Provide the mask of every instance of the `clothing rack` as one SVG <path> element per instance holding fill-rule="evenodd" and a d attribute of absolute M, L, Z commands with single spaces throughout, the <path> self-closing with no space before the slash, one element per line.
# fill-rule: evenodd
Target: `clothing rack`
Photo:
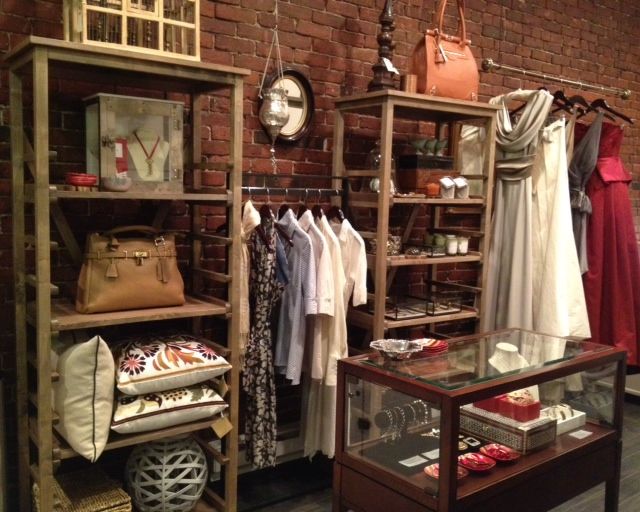
<path fill-rule="evenodd" d="M 329 175 L 307 174 L 294 175 L 290 174 L 270 174 L 250 172 L 243 173 L 243 178 L 259 178 L 264 180 L 268 179 L 277 180 L 283 178 L 294 179 L 298 178 L 302 179 L 335 180 L 345 180 L 349 179 L 349 176 L 333 176 Z"/>
<path fill-rule="evenodd" d="M 288 197 L 291 195 L 300 195 L 304 194 L 310 200 L 321 197 L 334 197 L 342 195 L 344 191 L 340 189 L 322 188 L 307 187 L 307 188 L 296 187 L 290 188 L 287 187 L 243 186 L 241 191 L 251 196 L 254 195 L 271 195 Z"/>
<path fill-rule="evenodd" d="M 597 91 L 617 96 L 625 100 L 630 98 L 632 92 L 628 89 L 622 89 L 613 87 L 609 87 L 586 83 L 579 80 L 568 79 L 560 76 L 552 75 L 540 72 L 498 63 L 489 57 L 482 60 L 482 70 L 488 72 L 495 70 L 501 70 L 541 79 L 545 81 L 551 81 L 572 86 L 581 89 Z"/>

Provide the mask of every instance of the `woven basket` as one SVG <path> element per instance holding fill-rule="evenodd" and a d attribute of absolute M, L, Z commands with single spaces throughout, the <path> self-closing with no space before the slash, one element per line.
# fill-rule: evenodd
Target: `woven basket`
<path fill-rule="evenodd" d="M 127 493 L 101 471 L 95 467 L 87 470 L 62 474 L 53 479 L 53 488 L 54 512 L 132 512 L 131 499 Z M 38 485 L 34 482 L 33 489 L 33 503 L 35 512 L 41 512 Z"/>

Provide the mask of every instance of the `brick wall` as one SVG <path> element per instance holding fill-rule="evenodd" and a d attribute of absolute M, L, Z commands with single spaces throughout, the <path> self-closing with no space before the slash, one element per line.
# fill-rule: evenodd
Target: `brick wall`
<path fill-rule="evenodd" d="M 477 58 L 491 57 L 499 62 L 604 85 L 632 89 L 633 95 L 629 101 L 606 97 L 611 105 L 640 120 L 640 48 L 635 43 L 635 29 L 640 21 L 640 4 L 621 0 L 467 0 L 467 25 Z M 377 58 L 378 18 L 385 0 L 280 0 L 279 26 L 283 61 L 310 76 L 316 99 L 314 124 L 309 136 L 294 145 L 278 145 L 280 173 L 330 173 L 333 100 L 341 94 L 364 91 L 371 77 L 371 65 Z M 274 0 L 201 0 L 202 60 L 248 68 L 254 72 L 246 81 L 244 146 L 245 170 L 269 172 L 267 139 L 257 120 L 257 90 L 269 47 L 270 31 L 274 24 Z M 10 384 L 14 379 L 12 295 L 9 132 L 7 72 L 3 69 L 0 75 L 0 370 Z M 61 38 L 61 0 L 1 0 L 0 5 L 0 52 L 5 52 L 27 34 Z M 397 0 L 394 4 L 396 19 L 394 65 L 403 72 L 407 67 L 407 59 L 420 34 L 432 22 L 433 0 Z M 631 191 L 635 218 L 640 226 L 640 151 L 635 143 L 640 135 L 637 126 L 627 127 L 622 157 L 635 178 Z M 559 86 L 496 73 L 481 75 L 481 94 L 484 99 L 518 87 L 538 87 L 546 84 L 552 92 Z M 70 139 L 83 128 L 78 102 L 69 100 L 52 119 Z M 215 154 L 217 140 L 228 138 L 228 131 L 217 126 L 214 111 L 209 125 L 203 128 L 204 148 Z M 82 166 L 82 150 L 71 145 L 60 154 L 59 165 Z M 361 126 L 352 126 L 367 136 L 375 137 L 375 126 L 363 119 Z M 82 84 L 68 84 L 61 90 L 82 97 Z M 9 445 L 15 444 L 13 428 L 9 425 Z M 599 96 L 583 92 L 588 99 Z M 455 23 L 451 17 L 448 24 L 452 28 Z M 81 208 L 77 216 L 88 213 Z"/>

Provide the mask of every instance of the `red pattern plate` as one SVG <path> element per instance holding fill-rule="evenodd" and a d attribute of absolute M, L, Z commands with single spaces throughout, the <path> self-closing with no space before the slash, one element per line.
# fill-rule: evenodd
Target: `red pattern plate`
<path fill-rule="evenodd" d="M 490 457 L 500 462 L 511 462 L 517 460 L 520 456 L 520 454 L 511 448 L 497 443 L 491 443 L 480 448 L 481 453 Z"/>
<path fill-rule="evenodd" d="M 435 463 L 423 468 L 426 475 L 436 479 L 440 478 L 439 477 L 439 463 Z M 457 479 L 459 480 L 469 475 L 469 472 L 464 468 L 460 466 L 457 466 Z"/>
<path fill-rule="evenodd" d="M 489 470 L 496 465 L 496 461 L 490 457 L 483 455 L 479 453 L 469 453 L 458 456 L 458 463 L 462 466 L 469 470 L 474 471 L 480 472 Z"/>

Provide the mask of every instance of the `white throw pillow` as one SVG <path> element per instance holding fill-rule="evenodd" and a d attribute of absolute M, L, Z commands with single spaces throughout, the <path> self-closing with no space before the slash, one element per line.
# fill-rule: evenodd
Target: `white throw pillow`
<path fill-rule="evenodd" d="M 117 349 L 116 355 L 117 361 L 116 381 L 119 391 L 129 395 L 138 395 L 158 392 L 191 385 L 209 380 L 228 371 L 231 367 L 224 357 L 220 356 L 204 339 L 183 334 L 140 337 L 126 342 Z"/>
<path fill-rule="evenodd" d="M 53 346 L 52 360 L 57 362 L 55 366 L 59 375 L 59 381 L 52 383 L 54 408 L 61 420 L 54 427 L 76 452 L 93 462 L 100 456 L 107 442 L 113 406 L 114 390 L 114 360 L 108 345 L 100 336 L 95 336 L 88 341 L 78 344 Z"/>
<path fill-rule="evenodd" d="M 227 405 L 221 397 L 207 384 L 198 384 L 192 386 L 179 388 L 156 393 L 150 393 L 135 397 L 123 394 L 119 394 L 111 428 L 121 434 L 127 434 L 161 429 L 210 417 L 226 409 Z"/>

